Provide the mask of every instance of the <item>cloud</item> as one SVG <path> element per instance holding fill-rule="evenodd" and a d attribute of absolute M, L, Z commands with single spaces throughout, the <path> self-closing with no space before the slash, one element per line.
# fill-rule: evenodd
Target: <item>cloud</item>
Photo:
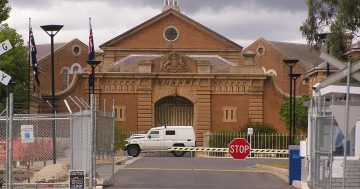
<path fill-rule="evenodd" d="M 35 38 L 38 44 L 43 43 L 49 43 L 50 39 L 45 32 L 41 30 L 40 25 L 53 24 L 63 24 L 64 28 L 59 32 L 55 38 L 55 42 L 66 42 L 78 38 L 87 44 L 89 30 L 88 27 L 88 18 L 92 17 L 92 22 L 96 47 L 128 30 L 161 13 L 163 3 L 162 0 L 48 0 L 12 0 L 10 4 L 12 8 L 11 14 L 8 20 L 9 25 L 15 29 L 24 36 L 25 41 L 27 41 L 28 29 L 28 18 L 31 17 Z M 293 0 L 213 0 L 180 0 L 180 8 L 182 13 L 211 29 L 245 47 L 260 37 L 263 37 L 269 40 L 296 42 L 302 41 L 299 27 L 306 17 L 307 13 L 305 1 Z"/>

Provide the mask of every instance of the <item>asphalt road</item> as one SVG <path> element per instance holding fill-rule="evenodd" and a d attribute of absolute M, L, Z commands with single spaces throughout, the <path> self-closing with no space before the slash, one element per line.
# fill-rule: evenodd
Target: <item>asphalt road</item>
<path fill-rule="evenodd" d="M 116 173 L 114 186 L 107 188 L 112 189 L 164 189 L 228 189 L 277 189 L 288 189 L 293 188 L 273 174 L 253 168 L 254 164 L 259 164 L 281 162 L 287 160 L 255 159 L 249 159 L 240 161 L 226 158 L 202 158 L 184 157 L 180 158 L 174 157 L 152 157 L 146 156 L 140 158 L 128 165 L 123 165 L 119 167 L 119 171 Z"/>

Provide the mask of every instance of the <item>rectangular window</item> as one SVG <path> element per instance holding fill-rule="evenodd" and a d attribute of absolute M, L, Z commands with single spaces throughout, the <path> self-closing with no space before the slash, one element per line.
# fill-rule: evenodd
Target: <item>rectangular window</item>
<path fill-rule="evenodd" d="M 126 106 L 116 106 L 115 109 L 115 117 L 116 121 L 126 121 Z"/>
<path fill-rule="evenodd" d="M 175 130 L 166 130 L 166 135 L 175 135 Z"/>
<path fill-rule="evenodd" d="M 223 116 L 223 120 L 221 121 L 226 122 L 237 122 L 237 107 L 223 107 L 223 112 L 224 112 Z"/>

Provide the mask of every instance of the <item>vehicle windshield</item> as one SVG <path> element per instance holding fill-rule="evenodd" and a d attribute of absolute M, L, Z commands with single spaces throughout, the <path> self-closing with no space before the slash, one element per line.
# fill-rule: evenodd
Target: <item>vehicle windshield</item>
<path fill-rule="evenodd" d="M 159 138 L 159 131 L 157 130 L 153 130 L 155 131 L 151 131 L 149 135 L 149 138 Z"/>

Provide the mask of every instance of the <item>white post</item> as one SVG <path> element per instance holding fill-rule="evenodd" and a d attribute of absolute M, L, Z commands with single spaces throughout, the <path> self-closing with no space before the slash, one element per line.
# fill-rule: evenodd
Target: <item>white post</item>
<path fill-rule="evenodd" d="M 10 93 L 9 104 L 9 112 L 8 110 L 9 116 L 9 130 L 8 128 L 9 134 L 9 148 L 8 146 L 9 151 L 8 154 L 9 152 L 8 158 L 9 156 L 8 167 L 9 165 L 8 172 L 8 178 L 9 180 L 7 181 L 8 185 L 8 188 L 10 189 L 14 188 L 12 186 L 12 170 L 13 152 L 13 107 L 14 109 L 13 104 L 14 104 L 13 101 L 14 101 L 13 97 L 13 93 Z"/>
<path fill-rule="evenodd" d="M 343 178 L 342 187 L 345 188 L 345 183 L 346 171 L 346 167 L 347 149 L 348 130 L 349 118 L 349 103 L 350 93 L 349 95 L 350 87 L 350 82 L 351 64 L 349 60 L 348 64 L 347 82 L 346 99 L 346 114 L 345 127 L 346 127 L 344 136 L 345 134 L 344 141 L 345 139 L 344 150 L 343 168 Z"/>

